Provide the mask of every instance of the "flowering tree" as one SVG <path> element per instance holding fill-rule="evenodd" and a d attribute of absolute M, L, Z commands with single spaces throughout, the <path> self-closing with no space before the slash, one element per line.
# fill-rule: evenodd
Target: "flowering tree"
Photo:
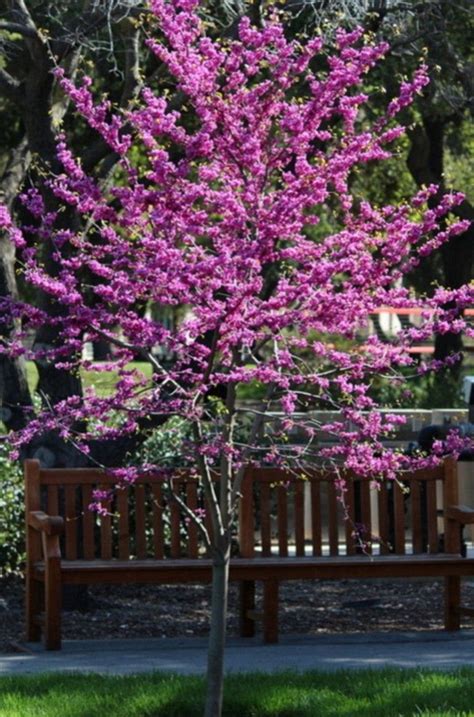
<path fill-rule="evenodd" d="M 198 15 L 197 0 L 150 0 L 159 30 L 148 43 L 180 98 L 180 110 L 172 109 L 168 98 L 144 87 L 138 102 L 126 111 L 115 110 L 106 98 L 95 103 L 90 78 L 75 86 L 59 67 L 54 75 L 76 109 L 119 156 L 116 174 L 105 183 L 87 175 L 60 133 L 56 147 L 61 170 L 46 182 L 44 192 L 28 189 L 22 200 L 33 221 L 19 230 L 4 207 L 0 212 L 0 225 L 21 253 L 24 279 L 49 296 L 56 309 L 52 314 L 24 303 L 4 303 L 5 321 L 24 320 L 13 341 L 1 349 L 11 355 L 30 355 L 24 336 L 35 326 L 58 328 L 62 344 L 35 347 L 35 357 L 70 371 L 92 367 L 81 354 L 84 340 L 106 339 L 115 347 L 114 358 L 94 369 L 118 372 L 113 394 L 104 397 L 91 390 L 48 407 L 14 438 L 17 446 L 50 429 L 85 453 L 98 435 L 110 438 L 136 434 L 151 417 L 185 416 L 192 428 L 192 439 L 186 446 L 210 506 L 211 535 L 200 516 L 183 506 L 189 520 L 195 520 L 213 558 L 213 589 L 206 715 L 220 715 L 222 701 L 223 657 L 231 534 L 246 463 L 270 461 L 300 469 L 318 459 L 341 463 L 361 474 L 392 476 L 415 460 L 391 451 L 382 443 L 399 419 L 377 413 L 370 383 L 382 373 L 396 378 L 398 368 L 413 364 L 409 345 L 438 331 L 468 331 L 460 310 L 473 300 L 473 288 L 437 289 L 432 297 L 415 300 L 401 284 L 403 275 L 448 238 L 466 229 L 465 221 L 445 222 L 446 215 L 463 197 L 447 194 L 435 205 L 436 187 L 426 187 L 403 206 L 375 206 L 350 194 L 350 179 L 357 166 L 390 157 L 390 145 L 403 131 L 394 118 L 428 82 L 423 65 L 372 127 L 364 126 L 364 105 L 370 98 L 360 89 L 365 75 L 383 56 L 388 46 L 364 43 L 361 30 L 337 33 L 337 53 L 324 57 L 321 38 L 288 41 L 277 16 L 270 16 L 259 30 L 244 16 L 234 40 L 212 41 Z M 412 306 L 418 302 L 425 308 L 423 326 L 401 332 L 391 346 L 371 336 L 364 344 L 356 340 L 370 313 L 383 305 Z M 340 419 L 325 427 L 337 436 L 336 446 L 317 447 L 318 424 L 310 408 L 340 409 Z M 259 406 L 246 411 L 237 401 L 239 385 L 258 383 L 266 388 Z M 142 306 L 181 307 L 182 319 L 172 327 L 143 313 Z M 269 405 L 280 405 L 284 418 L 263 449 L 260 437 Z M 297 423 L 308 439 L 305 445 L 289 452 L 280 438 Z M 65 208 L 77 215 L 77 231 L 61 228 L 61 215 Z M 129 364 L 139 355 L 153 367 L 151 380 Z M 54 245 L 53 262 L 44 263 L 41 248 L 46 241 Z M 134 480 L 134 468 L 118 470 L 120 480 Z M 324 231 L 321 216 L 332 215 L 334 231 Z M 158 346 L 167 354 L 166 363 L 154 349 Z M 342 346 L 334 345 L 334 335 L 343 338 Z M 210 473 L 218 472 L 217 486 Z"/>

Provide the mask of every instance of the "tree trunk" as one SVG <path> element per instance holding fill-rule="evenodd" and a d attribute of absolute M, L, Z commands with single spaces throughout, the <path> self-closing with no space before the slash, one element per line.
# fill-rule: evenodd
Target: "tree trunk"
<path fill-rule="evenodd" d="M 214 559 L 212 573 L 212 596 L 210 629 L 207 672 L 207 689 L 205 711 L 205 717 L 220 717 L 222 712 L 224 677 L 224 656 L 228 593 L 228 584 L 230 553 L 230 546 L 227 546 L 224 552 Z"/>
<path fill-rule="evenodd" d="M 28 386 L 25 362 L 22 357 L 11 358 L 3 354 L 0 358 L 0 419 L 8 431 L 21 429 L 26 426 L 32 415 L 32 400 Z M 0 179 L 0 191 L 3 201 L 11 212 L 15 199 L 24 181 L 31 159 L 26 138 L 23 138 L 16 149 L 12 152 Z M 6 236 L 0 236 L 0 297 L 7 297 L 18 298 L 18 294 L 15 271 L 15 248 Z M 14 334 L 16 325 L 12 322 L 0 327 L 0 336 L 8 341 Z"/>
<path fill-rule="evenodd" d="M 0 419 L 4 424 L 7 430 L 18 430 L 24 428 L 31 417 L 32 402 L 27 381 L 25 362 L 23 357 L 11 358 L 3 354 L 0 357 Z M 3 235 L 0 239 L 0 297 L 16 297 L 15 264 L 15 252 L 11 242 Z M 0 325 L 0 336 L 8 341 L 15 335 L 15 326 L 13 322 Z"/>
<path fill-rule="evenodd" d="M 423 123 L 416 126 L 409 133 L 411 145 L 407 161 L 408 168 L 418 186 L 438 184 L 440 188 L 439 195 L 434 201 L 439 201 L 440 195 L 446 191 L 444 185 L 444 138 L 446 127 L 446 121 L 442 119 L 424 118 Z M 474 254 L 474 224 L 466 232 L 453 238 L 441 248 L 440 252 L 444 277 L 443 283 L 449 288 L 456 289 L 470 282 L 472 275 L 472 270 Z M 451 354 L 462 350 L 462 336 L 453 332 L 435 336 L 435 358 L 442 360 Z M 461 205 L 454 210 L 454 214 L 463 218 L 474 219 L 474 208 L 465 200 Z M 455 376 L 460 370 L 460 364 L 450 369 L 451 375 Z"/>

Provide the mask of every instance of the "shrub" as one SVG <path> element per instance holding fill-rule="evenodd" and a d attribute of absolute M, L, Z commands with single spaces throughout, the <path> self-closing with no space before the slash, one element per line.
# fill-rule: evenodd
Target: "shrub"
<path fill-rule="evenodd" d="M 9 459 L 9 447 L 1 444 L 0 449 L 0 576 L 20 572 L 25 558 L 24 506 L 24 489 L 22 473 L 19 465 Z"/>

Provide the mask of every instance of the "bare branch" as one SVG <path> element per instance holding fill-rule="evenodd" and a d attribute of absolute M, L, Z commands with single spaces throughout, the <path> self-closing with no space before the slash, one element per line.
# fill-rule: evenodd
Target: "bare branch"
<path fill-rule="evenodd" d="M 121 107 L 126 106 L 129 101 L 137 96 L 142 84 L 142 80 L 140 74 L 140 48 L 139 43 L 140 35 L 140 31 L 134 22 L 129 17 L 120 23 L 125 49 L 125 74 L 123 90 L 120 102 Z"/>
<path fill-rule="evenodd" d="M 0 30 L 9 32 L 19 34 L 23 36 L 32 38 L 36 37 L 36 33 L 34 29 L 27 25 L 22 24 L 8 21 L 0 20 Z"/>
<path fill-rule="evenodd" d="M 188 506 L 185 502 L 172 488 L 172 478 L 168 480 L 169 493 L 173 500 L 177 502 L 184 513 L 197 527 L 203 537 L 207 549 L 211 549 L 212 545 L 209 534 L 205 526 L 197 516 Z"/>
<path fill-rule="evenodd" d="M 224 527 L 222 523 L 222 517 L 218 509 L 219 503 L 215 489 L 214 483 L 208 462 L 205 456 L 200 453 L 198 449 L 203 445 L 204 441 L 202 427 L 199 421 L 194 420 L 192 426 L 196 448 L 196 459 L 202 479 L 204 491 L 206 496 L 211 515 L 211 519 L 215 536 L 220 536 L 224 535 Z"/>

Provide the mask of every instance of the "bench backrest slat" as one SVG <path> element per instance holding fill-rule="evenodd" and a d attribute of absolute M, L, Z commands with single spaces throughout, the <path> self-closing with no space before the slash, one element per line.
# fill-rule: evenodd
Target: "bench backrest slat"
<path fill-rule="evenodd" d="M 147 554 L 146 545 L 146 522 L 145 493 L 145 485 L 141 484 L 137 484 L 134 488 L 135 496 L 135 529 L 136 551 L 136 555 L 138 559 L 145 559 Z"/>
<path fill-rule="evenodd" d="M 435 480 L 427 482 L 427 498 L 426 505 L 428 529 L 428 541 L 429 551 L 432 553 L 437 553 L 439 541 L 438 527 L 436 485 L 436 481 Z"/>
<path fill-rule="evenodd" d="M 288 508 L 287 497 L 288 499 L 287 489 L 283 484 L 277 487 L 277 504 L 278 526 L 278 538 L 279 542 L 278 544 L 280 557 L 284 557 L 288 556 Z"/>
<path fill-rule="evenodd" d="M 445 464 L 444 499 L 444 505 L 457 505 L 459 502 L 459 491 L 457 477 L 457 467 L 455 461 L 446 461 Z M 444 539 L 446 552 L 453 553 L 459 552 L 460 548 L 460 536 L 459 525 L 447 520 L 445 523 L 445 535 Z"/>
<path fill-rule="evenodd" d="M 47 492 L 47 511 L 49 515 L 57 515 L 59 510 L 58 493 L 58 486 L 54 485 L 49 485 Z"/>
<path fill-rule="evenodd" d="M 356 544 L 354 527 L 355 519 L 355 508 L 354 485 L 351 481 L 346 484 L 345 491 L 343 498 L 344 500 L 345 533 L 345 535 L 348 556 L 356 553 Z"/>
<path fill-rule="evenodd" d="M 311 512 L 312 552 L 314 556 L 320 556 L 322 552 L 321 527 L 321 510 L 320 481 L 311 481 L 310 486 Z"/>
<path fill-rule="evenodd" d="M 153 529 L 153 557 L 156 559 L 164 559 L 164 539 L 163 516 L 163 502 L 162 487 L 160 483 L 156 483 L 151 486 L 152 490 Z"/>
<path fill-rule="evenodd" d="M 124 487 L 117 489 L 116 500 L 116 505 L 118 513 L 118 554 L 120 559 L 130 559 L 130 535 L 129 512 L 129 491 L 127 487 Z"/>
<path fill-rule="evenodd" d="M 107 511 L 107 514 L 101 515 L 100 518 L 100 557 L 104 560 L 110 560 L 113 556 L 112 522 L 112 512 L 113 508 L 112 499 L 103 501 L 104 507 Z M 102 485 L 99 487 L 103 490 L 106 486 Z"/>
<path fill-rule="evenodd" d="M 389 511 L 388 488 L 386 483 L 383 483 L 380 487 L 377 498 L 378 502 L 379 529 L 380 543 L 380 554 L 387 554 L 390 552 L 389 543 Z"/>
<path fill-rule="evenodd" d="M 410 488 L 411 508 L 411 527 L 412 537 L 413 553 L 417 554 L 423 552 L 422 531 L 422 518 L 421 495 L 420 481 L 416 480 L 412 480 Z"/>
<path fill-rule="evenodd" d="M 359 529 L 360 537 L 364 544 L 366 552 L 371 553 L 372 551 L 372 517 L 371 510 L 370 487 L 370 482 L 366 480 L 360 480 L 358 484 L 360 492 L 360 512 L 361 516 Z"/>
<path fill-rule="evenodd" d="M 260 500 L 260 509 L 261 531 L 261 541 L 262 555 L 267 556 L 271 555 L 271 513 L 270 490 L 270 486 L 267 482 L 261 485 Z M 284 534 L 282 530 L 282 537 L 284 540 Z"/>
<path fill-rule="evenodd" d="M 394 549 L 396 554 L 405 554 L 405 499 L 404 501 L 405 494 L 401 485 L 397 482 L 393 484 L 394 520 Z"/>
<path fill-rule="evenodd" d="M 171 558 L 179 558 L 181 550 L 180 525 L 180 521 L 181 513 L 179 505 L 176 501 L 172 501 L 170 505 L 170 516 L 171 538 Z M 173 493 L 179 494 L 179 486 L 175 484 L 173 486 Z"/>
<path fill-rule="evenodd" d="M 328 514 L 328 526 L 329 548 L 329 552 L 331 556 L 336 556 L 339 552 L 339 541 L 338 518 L 338 498 L 334 481 L 328 481 L 325 485 L 327 490 Z"/>
<path fill-rule="evenodd" d="M 77 501 L 78 497 L 77 492 L 77 485 L 70 484 L 65 487 L 65 524 L 66 544 L 65 557 L 69 560 L 73 560 L 77 559 L 77 540 L 78 518 L 80 514 L 80 508 L 78 509 Z"/>
<path fill-rule="evenodd" d="M 295 534 L 296 556 L 305 556 L 305 523 L 304 500 L 304 484 L 302 481 L 295 483 L 294 488 L 295 521 Z"/>

